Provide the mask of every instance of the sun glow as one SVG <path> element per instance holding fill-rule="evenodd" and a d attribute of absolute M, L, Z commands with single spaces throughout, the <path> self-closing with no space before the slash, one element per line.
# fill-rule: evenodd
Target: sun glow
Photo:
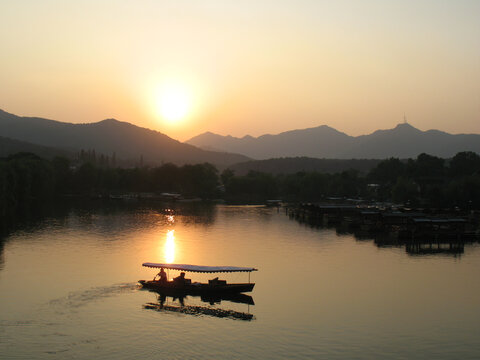
<path fill-rule="evenodd" d="M 158 110 L 163 120 L 171 124 L 177 123 L 185 119 L 190 113 L 192 109 L 192 98 L 191 94 L 187 88 L 179 84 L 165 84 L 159 91 L 156 99 Z"/>

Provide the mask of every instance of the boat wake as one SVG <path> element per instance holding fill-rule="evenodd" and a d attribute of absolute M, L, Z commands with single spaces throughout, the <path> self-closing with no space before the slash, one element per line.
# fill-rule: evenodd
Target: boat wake
<path fill-rule="evenodd" d="M 108 286 L 95 287 L 87 290 L 72 292 L 65 297 L 54 299 L 49 302 L 49 305 L 56 307 L 75 309 L 81 307 L 93 302 L 106 298 L 118 295 L 124 293 L 128 293 L 136 291 L 140 288 L 138 284 L 134 283 L 121 283 Z"/>

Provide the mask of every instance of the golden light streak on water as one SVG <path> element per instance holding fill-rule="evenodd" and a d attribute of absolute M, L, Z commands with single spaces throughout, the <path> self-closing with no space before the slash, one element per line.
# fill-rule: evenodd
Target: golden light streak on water
<path fill-rule="evenodd" d="M 164 255 L 165 263 L 173 263 L 175 259 L 175 241 L 174 230 L 168 230 L 166 236 L 166 240 L 164 250 Z"/>

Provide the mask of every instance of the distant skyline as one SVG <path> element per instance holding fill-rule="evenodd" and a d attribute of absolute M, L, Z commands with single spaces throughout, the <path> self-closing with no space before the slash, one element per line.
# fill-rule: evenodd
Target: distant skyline
<path fill-rule="evenodd" d="M 76 123 L 97 122 L 106 118 L 113 118 L 156 130 L 183 141 L 206 131 L 233 136 L 276 134 L 284 131 L 327 125 L 353 136 L 390 128 L 403 121 L 404 112 L 409 123 L 422 130 L 437 129 L 451 133 L 480 133 L 480 1 L 468 0 L 439 2 L 434 0 L 406 1 L 375 0 L 334 2 L 317 0 L 277 1 L 178 0 L 174 1 L 147 0 L 141 1 L 86 0 L 80 2 L 53 0 L 4 1 L 0 6 L 0 109 L 22 116 L 35 116 Z"/>

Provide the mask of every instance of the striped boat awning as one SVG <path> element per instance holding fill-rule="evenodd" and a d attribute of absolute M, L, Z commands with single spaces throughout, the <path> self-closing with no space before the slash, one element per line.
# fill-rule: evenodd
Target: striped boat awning
<path fill-rule="evenodd" d="M 228 272 L 248 272 L 257 271 L 258 269 L 250 267 L 245 267 L 223 266 L 203 266 L 184 264 L 169 264 L 155 263 L 145 262 L 141 266 L 152 268 L 161 268 L 175 270 L 191 272 L 207 273 Z"/>

